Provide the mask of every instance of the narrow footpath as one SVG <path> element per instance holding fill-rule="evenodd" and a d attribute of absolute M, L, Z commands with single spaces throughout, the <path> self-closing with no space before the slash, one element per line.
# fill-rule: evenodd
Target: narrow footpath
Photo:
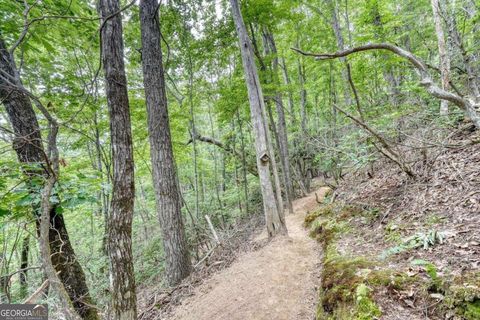
<path fill-rule="evenodd" d="M 317 205 L 315 193 L 322 199 L 328 188 L 320 188 L 307 196 L 294 202 L 294 214 L 286 215 L 286 222 L 289 233 L 288 237 L 281 236 L 276 238 L 258 250 L 241 255 L 230 267 L 217 273 L 196 289 L 193 296 L 186 299 L 181 305 L 177 307 L 171 319 L 180 320 L 288 320 L 303 320 L 314 319 L 317 298 L 319 258 L 319 247 L 315 241 L 308 236 L 307 232 L 303 227 L 303 220 L 306 213 L 315 209 Z M 265 231 L 255 241 L 263 241 L 266 237 Z"/>

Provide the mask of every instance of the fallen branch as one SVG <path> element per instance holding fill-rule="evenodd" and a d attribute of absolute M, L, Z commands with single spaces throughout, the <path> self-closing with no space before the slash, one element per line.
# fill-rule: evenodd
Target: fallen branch
<path fill-rule="evenodd" d="M 218 246 L 219 245 L 216 245 L 210 249 L 205 256 L 201 259 L 194 265 L 194 269 L 197 269 L 197 267 L 211 255 Z"/>
<path fill-rule="evenodd" d="M 44 281 L 41 286 L 26 299 L 23 303 L 26 304 L 31 304 L 35 302 L 40 294 L 47 288 L 49 284 L 49 280 L 48 279 Z"/>
<path fill-rule="evenodd" d="M 402 159 L 397 152 L 394 151 L 384 138 L 373 129 L 364 122 L 358 119 L 342 109 L 337 106 L 333 106 L 338 110 L 346 116 L 352 120 L 359 126 L 371 134 L 375 138 L 377 139 L 381 146 L 377 146 L 374 142 L 374 147 L 381 153 L 386 157 L 395 163 L 409 176 L 413 178 L 417 175 L 413 171 Z"/>
<path fill-rule="evenodd" d="M 217 245 L 220 245 L 220 241 L 215 229 L 208 215 L 205 215 L 205 218 L 209 227 L 211 231 L 215 241 Z"/>

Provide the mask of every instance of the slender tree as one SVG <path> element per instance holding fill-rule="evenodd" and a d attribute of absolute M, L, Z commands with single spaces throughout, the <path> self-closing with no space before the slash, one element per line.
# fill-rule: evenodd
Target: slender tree
<path fill-rule="evenodd" d="M 191 273 L 191 265 L 181 212 L 182 203 L 176 181 L 177 181 L 175 165 L 173 154 L 166 96 L 164 73 L 162 61 L 161 40 L 159 16 L 157 11 L 158 5 L 158 0 L 141 0 L 140 5 L 140 15 L 142 46 L 142 62 L 147 111 L 153 184 L 155 188 L 156 203 L 158 215 L 163 234 L 163 244 L 166 260 L 166 277 L 169 285 L 176 285 Z"/>
<path fill-rule="evenodd" d="M 110 262 L 110 273 L 112 296 L 112 317 L 117 320 L 132 320 L 137 318 L 135 284 L 131 237 L 135 195 L 134 180 L 134 168 L 131 127 L 127 86 L 123 56 L 124 50 L 119 0 L 100 0 L 98 10 L 101 17 L 101 41 L 102 59 L 105 76 L 106 95 L 110 118 L 110 126 L 113 178 L 113 185 L 111 205 L 108 222 L 107 250 Z"/>
<path fill-rule="evenodd" d="M 263 95 L 254 58 L 254 54 L 252 44 L 248 36 L 239 5 L 237 0 L 230 0 L 233 17 L 236 27 L 245 75 L 245 79 L 247 87 L 250 105 L 251 119 L 254 130 L 255 136 L 256 157 L 265 214 L 267 229 L 269 236 L 273 236 L 279 233 L 287 233 L 284 217 L 283 207 L 279 205 L 278 197 L 282 198 L 280 193 L 275 194 L 271 178 L 272 171 L 276 169 L 273 166 L 274 157 L 271 143 L 269 135 Z M 274 177 L 276 172 L 273 172 Z"/>
<path fill-rule="evenodd" d="M 432 9 L 433 13 L 433 17 L 437 39 L 440 64 L 441 78 L 441 83 L 442 89 L 448 91 L 449 89 L 450 67 L 450 60 L 449 55 L 447 51 L 447 47 L 442 22 L 442 14 L 439 0 L 431 0 Z M 440 113 L 442 115 L 448 115 L 448 101 L 444 100 L 441 100 Z"/>

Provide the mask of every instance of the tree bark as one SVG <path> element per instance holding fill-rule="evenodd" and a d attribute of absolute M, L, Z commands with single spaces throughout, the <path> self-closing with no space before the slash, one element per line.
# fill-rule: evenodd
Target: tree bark
<path fill-rule="evenodd" d="M 21 291 L 22 298 L 25 298 L 28 292 L 27 272 L 28 264 L 28 259 L 30 248 L 29 241 L 30 243 L 30 237 L 28 233 L 23 239 L 22 244 L 21 254 L 20 261 L 20 267 L 19 280 Z"/>
<path fill-rule="evenodd" d="M 2 39 L 0 39 L 0 68 L 3 72 L 0 78 L 0 99 L 5 107 L 15 135 L 13 145 L 20 163 L 30 166 L 24 172 L 29 178 L 30 189 L 34 192 L 39 192 L 39 188 L 32 182 L 39 177 L 47 179 L 49 174 L 47 168 L 48 158 L 44 149 L 39 125 L 30 99 L 24 91 L 13 57 L 8 51 Z M 52 263 L 69 296 L 75 309 L 83 319 L 100 319 L 94 305 L 86 283 L 85 275 L 77 259 L 68 234 L 62 214 L 58 212 L 58 206 L 53 206 L 50 211 L 49 241 Z M 38 231 L 40 231 L 41 208 L 37 206 L 33 208 L 37 222 Z M 35 165 L 39 167 L 34 169 Z"/>
<path fill-rule="evenodd" d="M 163 234 L 163 245 L 165 253 L 165 264 L 167 282 L 172 286 L 177 284 L 191 273 L 192 269 L 181 211 L 182 204 L 177 187 L 177 179 L 170 132 L 164 74 L 162 61 L 161 40 L 159 17 L 157 12 L 158 0 L 141 0 L 140 5 L 140 15 L 142 46 L 142 61 L 147 110 L 149 135 L 151 150 L 151 158 L 157 208 L 158 215 Z"/>
<path fill-rule="evenodd" d="M 288 149 L 288 139 L 286 123 L 284 109 L 282 93 L 277 89 L 274 99 L 277 113 L 277 130 L 278 142 L 280 154 L 280 158 L 283 174 L 287 204 L 290 213 L 293 213 L 293 203 L 294 193 L 291 172 L 291 168 Z M 278 54 L 274 37 L 270 30 L 266 29 L 264 32 L 265 46 L 270 49 L 266 52 L 273 55 L 272 64 L 272 82 L 278 87 L 280 84 L 278 73 L 279 65 Z"/>
<path fill-rule="evenodd" d="M 442 24 L 441 11 L 440 7 L 439 0 L 431 0 L 433 15 L 438 46 L 439 57 L 441 76 L 441 85 L 443 90 L 449 90 L 450 72 L 450 59 L 447 50 L 446 46 L 446 42 L 443 28 Z M 441 100 L 440 113 L 442 115 L 448 115 L 448 100 Z"/>
<path fill-rule="evenodd" d="M 124 49 L 122 33 L 122 25 L 119 0 L 100 0 L 98 9 L 101 20 L 101 45 L 103 66 L 106 80 L 105 84 L 107 101 L 109 111 L 113 175 L 113 185 L 111 205 L 108 223 L 108 252 L 110 263 L 110 275 L 112 298 L 112 304 L 111 308 L 113 318 L 117 320 L 132 320 L 137 318 L 135 284 L 131 237 L 135 195 L 133 151 L 127 85 L 123 58 L 124 54 Z"/>
<path fill-rule="evenodd" d="M 296 124 L 296 118 L 295 113 L 293 96 L 291 88 L 290 89 L 291 84 L 290 77 L 289 79 L 288 69 L 284 58 L 282 58 L 281 68 L 282 68 L 283 81 L 288 88 L 288 101 L 290 117 L 292 125 L 295 126 Z"/>
<path fill-rule="evenodd" d="M 253 50 L 241 13 L 239 5 L 237 0 L 230 0 L 234 20 L 239 39 L 239 43 L 245 75 L 249 98 L 252 124 L 254 129 L 255 137 L 255 143 L 257 158 L 257 166 L 259 174 L 268 235 L 271 237 L 279 233 L 286 234 L 287 231 L 285 223 L 283 210 L 279 209 L 277 196 L 281 198 L 280 194 L 275 195 L 270 175 L 275 168 L 272 166 L 274 158 L 272 152 L 271 141 L 269 141 L 267 121 L 265 114 L 265 108 L 263 95 L 255 63 Z"/>
<path fill-rule="evenodd" d="M 345 46 L 344 41 L 339 19 L 338 21 L 338 5 L 336 0 L 330 0 L 330 4 L 332 12 L 332 18 L 331 22 L 332 26 L 335 36 L 338 50 L 344 50 Z M 344 91 L 344 102 L 346 106 L 351 105 L 351 98 L 348 85 L 349 81 L 348 69 L 349 67 L 348 62 L 346 56 L 339 59 L 346 66 L 342 70 L 343 83 Z"/>
<path fill-rule="evenodd" d="M 452 41 L 452 45 L 458 49 L 460 53 L 465 69 L 467 76 L 467 83 L 469 87 L 472 94 L 473 98 L 477 104 L 480 99 L 480 94 L 478 80 L 478 69 L 476 65 L 476 58 L 473 53 L 467 52 L 464 43 L 457 26 L 456 16 L 455 18 L 456 10 L 454 5 L 451 14 L 447 14 L 446 22 L 447 22 L 449 36 Z"/>

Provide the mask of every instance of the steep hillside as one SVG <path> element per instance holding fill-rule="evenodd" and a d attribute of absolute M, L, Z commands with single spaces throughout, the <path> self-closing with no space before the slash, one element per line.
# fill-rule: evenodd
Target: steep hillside
<path fill-rule="evenodd" d="M 406 158 L 421 159 L 412 163 L 418 175 L 414 180 L 400 171 L 396 165 L 383 160 L 375 162 L 372 166 L 347 175 L 336 190 L 333 199 L 328 199 L 318 210 L 311 212 L 306 221 L 313 236 L 323 243 L 324 253 L 324 267 L 320 292 L 319 319 L 325 319 L 334 314 L 334 318 L 349 319 L 354 316 L 345 310 L 353 305 L 357 307 L 355 316 L 364 319 L 379 317 L 383 319 L 480 319 L 480 176 L 480 147 L 477 134 L 463 128 L 450 137 L 446 143 L 449 147 L 440 146 L 430 149 L 427 162 L 412 154 L 406 154 Z M 366 298 L 363 308 L 361 294 Z M 406 143 L 413 143 L 411 138 Z"/>

